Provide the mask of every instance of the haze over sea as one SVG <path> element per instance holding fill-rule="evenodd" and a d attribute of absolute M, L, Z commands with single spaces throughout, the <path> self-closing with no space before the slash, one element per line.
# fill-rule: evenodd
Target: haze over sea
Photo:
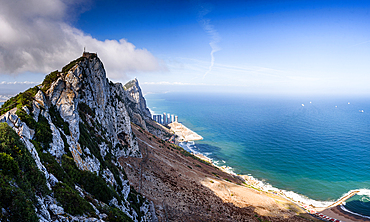
<path fill-rule="evenodd" d="M 224 165 L 232 167 L 234 172 L 240 174 L 250 174 L 256 178 L 277 188 L 294 192 L 319 201 L 335 201 L 350 190 L 363 189 L 361 194 L 370 194 L 370 127 L 370 97 L 285 97 L 281 96 L 271 97 L 225 94 L 187 94 L 167 93 L 165 94 L 152 94 L 146 95 L 148 107 L 156 114 L 166 112 L 179 116 L 179 121 L 202 136 L 204 140 L 195 142 L 194 151 L 202 153 L 211 158 L 219 165 Z M 347 200 L 346 208 L 350 211 L 370 216 L 370 208 L 369 195 L 357 195 Z"/>

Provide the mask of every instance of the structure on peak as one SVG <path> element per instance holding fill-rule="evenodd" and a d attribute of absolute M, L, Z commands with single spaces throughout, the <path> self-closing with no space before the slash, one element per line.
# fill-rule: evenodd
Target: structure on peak
<path fill-rule="evenodd" d="M 97 57 L 97 53 L 93 53 L 87 52 L 85 50 L 85 46 L 84 49 L 82 57 L 84 57 L 90 59 L 90 58 Z"/>

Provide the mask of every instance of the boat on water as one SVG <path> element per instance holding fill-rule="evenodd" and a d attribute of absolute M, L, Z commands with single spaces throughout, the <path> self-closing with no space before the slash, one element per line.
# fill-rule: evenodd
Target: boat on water
<path fill-rule="evenodd" d="M 365 111 L 363 110 L 359 110 L 359 112 L 363 113 Z"/>

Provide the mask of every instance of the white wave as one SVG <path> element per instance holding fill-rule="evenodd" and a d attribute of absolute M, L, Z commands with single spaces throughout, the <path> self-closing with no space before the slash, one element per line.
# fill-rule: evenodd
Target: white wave
<path fill-rule="evenodd" d="M 282 190 L 283 193 L 289 198 L 290 198 L 296 202 L 304 203 L 304 204 L 309 206 L 310 205 L 317 207 L 327 207 L 334 203 L 334 201 L 319 201 L 311 199 L 303 195 L 296 193 L 292 191 L 288 191 Z"/>
<path fill-rule="evenodd" d="M 357 195 L 361 195 L 370 197 L 370 189 L 358 189 L 360 190 L 357 190 L 361 192 L 357 193 Z"/>
<path fill-rule="evenodd" d="M 195 144 L 194 141 L 189 141 L 187 142 L 183 142 L 179 143 L 179 146 L 186 150 L 187 151 L 191 153 L 192 153 L 196 154 L 200 152 L 198 152 L 192 148 L 196 148 L 194 144 Z"/>
<path fill-rule="evenodd" d="M 351 214 L 353 214 L 361 217 L 370 219 L 370 217 L 368 216 L 362 215 L 351 211 L 346 208 L 344 207 L 346 206 L 341 205 L 340 208 L 345 211 Z"/>
<path fill-rule="evenodd" d="M 235 173 L 233 168 L 228 166 L 220 166 L 219 168 L 224 171 L 232 175 L 236 175 L 234 176 L 238 175 Z"/>
<path fill-rule="evenodd" d="M 253 186 L 262 190 L 266 192 L 274 192 L 279 194 L 283 194 L 282 196 L 302 205 L 311 206 L 322 208 L 327 207 L 336 202 L 337 201 L 323 201 L 315 200 L 301 194 L 297 193 L 293 191 L 289 191 L 281 189 L 274 187 L 268 183 L 263 180 L 258 179 L 254 177 L 250 174 L 246 174 L 252 182 L 253 180 Z M 228 173 L 236 176 L 237 175 L 232 167 L 224 165 L 219 165 L 220 161 L 224 164 L 227 162 L 223 160 L 216 160 L 208 157 L 211 153 L 209 152 L 201 153 L 192 149 L 195 145 L 195 141 L 190 141 L 188 142 L 183 142 L 179 144 L 182 148 L 189 150 L 194 153 L 199 153 L 207 157 L 215 166 Z M 360 191 L 356 194 L 370 197 L 370 189 L 358 189 L 356 190 L 351 190 L 341 196 L 338 200 L 354 191 Z M 363 215 L 356 214 L 356 215 L 363 216 Z"/>

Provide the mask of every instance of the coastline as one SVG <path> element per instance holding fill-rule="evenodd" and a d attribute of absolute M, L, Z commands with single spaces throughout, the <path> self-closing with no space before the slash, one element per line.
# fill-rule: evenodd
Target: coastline
<path fill-rule="evenodd" d="M 252 175 L 245 175 L 244 179 L 248 181 L 254 187 L 258 186 L 262 186 L 261 190 L 272 190 L 269 192 L 274 193 L 273 187 L 272 187 L 267 183 L 270 181 L 270 177 L 268 177 L 270 170 L 266 173 L 257 173 L 259 172 L 263 172 L 264 165 L 255 166 L 251 166 L 251 170 L 249 170 L 247 166 L 245 167 L 239 167 L 244 166 L 243 163 L 238 160 L 231 160 L 227 161 L 227 157 L 228 158 L 232 157 L 233 153 L 230 152 L 233 150 L 241 150 L 238 148 L 242 148 L 242 142 L 246 142 L 250 141 L 257 145 L 263 144 L 256 135 L 250 134 L 251 138 L 255 138 L 255 140 L 247 139 L 243 139 L 243 137 L 238 138 L 235 136 L 240 136 L 237 131 L 232 134 L 225 134 L 225 136 L 220 137 L 220 132 L 223 132 L 217 128 L 220 123 L 226 124 L 224 123 L 231 120 L 225 119 L 222 114 L 214 117 L 217 117 L 217 124 L 213 124 L 212 118 L 208 118 L 210 113 L 205 109 L 201 107 L 196 107 L 196 110 L 199 110 L 200 113 L 204 113 L 203 118 L 201 123 L 195 124 L 197 127 L 197 130 L 199 126 L 203 129 L 199 133 L 203 136 L 206 141 L 199 142 L 195 141 L 195 146 L 185 144 L 180 146 L 186 146 L 191 148 L 193 150 L 186 149 L 187 151 L 196 153 L 201 152 L 205 157 L 209 157 L 214 158 L 214 164 L 221 167 L 223 166 L 224 170 L 242 174 L 247 174 L 252 173 Z M 289 193 L 287 198 L 295 200 L 299 205 L 308 206 L 313 205 L 316 212 L 321 212 L 326 209 L 333 203 L 342 197 L 346 195 L 346 192 L 354 189 L 367 187 L 360 184 L 356 185 L 358 183 L 348 183 L 348 189 L 346 189 L 346 186 L 341 186 L 341 189 L 338 188 L 338 184 L 342 184 L 346 185 L 347 182 L 340 182 L 331 184 L 332 178 L 335 178 L 334 174 L 329 173 L 331 168 L 327 171 L 321 173 L 320 170 L 315 170 L 316 165 L 309 165 L 311 164 L 320 162 L 312 162 L 312 160 L 317 160 L 314 158 L 310 158 L 309 162 L 302 162 L 302 166 L 295 164 L 293 167 L 295 173 L 303 173 L 298 175 L 306 176 L 304 173 L 310 171 L 302 171 L 305 169 L 312 169 L 303 166 L 311 166 L 315 171 L 309 174 L 319 175 L 319 179 L 324 181 L 317 183 L 318 187 L 314 186 L 310 184 L 310 177 L 305 177 L 305 182 L 307 178 L 307 181 L 309 185 L 305 186 L 306 184 L 299 182 L 295 182 L 294 178 L 289 177 L 289 173 L 285 174 L 285 176 L 280 178 L 280 174 L 272 176 L 272 180 L 277 181 L 277 183 L 271 182 L 271 184 L 281 189 L 286 189 L 281 191 L 278 189 L 274 192 L 285 196 L 286 193 Z M 182 116 L 186 116 L 186 112 L 194 112 L 193 108 L 186 108 L 187 106 L 179 106 L 174 110 Z M 246 118 L 246 123 L 251 123 L 250 126 L 244 127 L 247 129 L 243 129 L 246 133 L 251 133 L 255 132 L 255 129 L 259 129 L 257 125 L 252 125 L 255 123 Z M 212 98 L 208 100 L 196 100 L 197 103 L 190 103 L 193 100 L 187 101 L 187 97 L 183 101 L 189 102 L 184 104 L 196 105 L 201 101 L 207 104 L 205 105 L 213 104 L 214 100 Z M 254 161 L 260 163 L 264 163 L 263 155 L 253 154 L 249 154 L 254 157 L 251 163 Z M 266 132 L 273 133 L 278 132 L 276 126 L 268 126 L 270 131 L 261 131 L 262 135 L 266 136 L 270 135 Z M 323 109 L 329 106 L 325 103 L 319 104 L 315 108 L 322 109 L 325 114 L 330 114 L 330 110 Z M 194 116 L 188 117 L 187 121 L 194 123 L 198 123 L 196 122 L 199 121 L 199 116 Z M 255 109 L 250 109 L 251 115 L 256 113 L 258 117 L 264 114 L 271 114 L 271 112 L 264 112 L 260 113 L 255 111 Z M 322 205 L 312 204 L 316 200 L 329 200 L 328 203 Z M 297 110 L 293 107 L 292 111 L 288 110 L 288 114 L 290 114 L 294 111 L 295 112 L 301 113 L 301 110 Z M 285 166 L 284 170 L 290 171 L 287 164 L 280 164 L 279 162 L 279 166 Z M 298 120 L 305 120 L 305 116 L 299 115 L 297 116 L 303 118 L 295 118 Z M 282 141 L 286 141 L 286 137 L 280 135 L 279 139 L 282 139 Z M 246 148 L 250 153 L 254 148 L 251 146 Z M 361 210 L 353 207 L 353 212 L 361 212 Z M 293 124 L 290 126 L 299 127 L 304 127 L 304 125 L 299 125 Z M 352 198 L 348 200 L 347 199 L 348 207 L 354 205 L 350 205 L 348 202 L 357 198 Z M 350 179 L 344 176 L 342 181 L 350 181 Z M 369 194 L 362 194 L 355 196 L 360 198 L 364 195 L 370 196 Z M 314 112 L 314 115 L 311 113 L 313 117 L 321 117 Z M 284 160 L 284 155 L 283 157 L 275 158 L 277 160 Z M 186 111 L 181 112 L 177 110 L 175 110 L 181 108 Z M 238 105 L 232 107 L 240 107 L 247 108 L 247 107 Z M 212 145 L 218 146 L 213 151 Z M 321 138 L 320 135 L 316 135 L 318 140 Z M 224 157 L 223 152 L 230 156 Z M 301 195 L 298 193 L 302 193 L 309 196 Z M 168 107 L 171 103 L 165 103 Z M 234 121 L 229 124 L 237 124 Z M 259 158 L 261 158 L 262 162 L 258 162 Z M 234 167 L 234 169 L 226 167 L 228 166 Z M 289 181 L 293 181 L 293 184 L 289 184 Z M 168 96 L 169 99 L 176 98 Z M 202 135 L 203 132 L 208 134 L 207 135 Z M 339 144 L 332 144 L 333 148 L 334 146 Z M 239 154 L 244 154 L 241 152 L 236 152 Z M 271 147 L 267 146 L 269 148 L 273 148 L 274 144 Z M 223 108 L 217 106 L 215 108 Z M 307 197 L 315 197 L 312 199 Z M 316 201 L 320 203 L 324 201 Z M 290 106 L 290 103 L 285 104 Z M 280 105 L 275 107 L 280 108 Z M 265 105 L 264 102 L 261 107 Z M 271 174 L 275 172 L 272 170 Z M 236 116 L 234 115 L 227 115 L 230 116 Z M 306 149 L 309 150 L 310 146 Z M 253 128 L 252 126 L 256 127 L 258 128 Z M 300 134 L 296 136 L 302 136 Z M 297 154 L 293 152 L 289 153 Z M 330 155 L 334 157 L 336 155 Z M 236 155 L 234 158 L 238 158 Z M 251 164 L 248 161 L 247 164 Z M 295 170 L 297 169 L 302 169 L 302 170 Z M 360 176 L 355 178 L 361 178 Z M 284 178 L 288 179 L 284 181 Z M 266 168 L 269 169 L 274 169 L 272 168 Z M 323 185 L 322 189 L 320 186 Z M 338 162 L 340 159 L 338 157 Z M 287 162 L 293 162 L 293 158 L 292 161 Z M 277 179 L 282 179 L 280 181 Z M 298 185 L 303 185 L 302 187 Z M 323 102 L 327 102 L 326 100 Z M 269 106 L 272 104 L 268 104 Z M 267 151 L 270 149 L 266 149 Z M 266 165 L 270 167 L 270 165 Z M 223 161 L 226 160 L 227 162 Z"/>
<path fill-rule="evenodd" d="M 333 217 L 339 220 L 349 222 L 368 221 L 369 221 L 369 219 L 355 214 L 355 213 L 344 210 L 342 205 L 340 205 L 338 206 L 326 209 L 323 211 L 321 213 L 330 217 Z"/>
<path fill-rule="evenodd" d="M 318 201 L 314 200 L 292 191 L 281 190 L 263 182 L 255 178 L 251 175 L 239 175 L 233 172 L 232 167 L 226 166 L 219 166 L 215 164 L 214 160 L 208 157 L 201 153 L 198 152 L 194 153 L 190 147 L 185 147 L 190 150 L 193 155 L 211 164 L 226 173 L 238 178 L 244 182 L 244 187 L 252 189 L 269 194 L 270 194 L 272 198 L 282 198 L 294 204 L 308 214 L 319 219 L 319 220 L 349 222 L 366 221 L 370 221 L 365 216 L 354 213 L 347 210 L 342 209 L 343 205 L 342 204 L 332 207 L 331 206 L 335 203 L 340 200 L 345 196 L 352 192 L 350 191 L 344 195 L 336 201 Z M 194 141 L 183 141 L 186 142 L 193 142 L 193 144 L 189 144 L 194 146 Z M 187 146 L 184 143 L 179 145 Z M 311 203 L 316 202 L 316 206 Z"/>
<path fill-rule="evenodd" d="M 177 136 L 176 141 L 177 144 L 181 142 L 186 142 L 190 141 L 203 140 L 203 137 L 191 130 L 182 124 L 178 122 L 173 122 L 167 125 L 169 126 L 171 131 L 173 131 L 176 136 Z"/>
<path fill-rule="evenodd" d="M 274 222 L 287 221 L 307 222 L 307 218 L 310 221 L 320 221 L 309 215 L 299 207 L 289 201 L 267 193 L 246 187 L 240 180 L 228 173 L 226 173 L 208 163 L 201 161 L 178 147 L 168 142 L 164 142 L 159 138 L 154 136 L 147 131 L 143 131 L 140 127 L 133 124 L 133 133 L 137 136 L 140 149 L 143 153 L 143 159 L 139 158 L 126 158 L 122 157 L 121 161 L 125 162 L 123 166 L 127 172 L 134 172 L 136 168 L 140 168 L 144 174 L 138 173 L 127 173 L 131 185 L 137 190 L 143 192 L 143 195 L 151 199 L 155 206 L 159 220 L 182 221 L 270 221 Z"/>

